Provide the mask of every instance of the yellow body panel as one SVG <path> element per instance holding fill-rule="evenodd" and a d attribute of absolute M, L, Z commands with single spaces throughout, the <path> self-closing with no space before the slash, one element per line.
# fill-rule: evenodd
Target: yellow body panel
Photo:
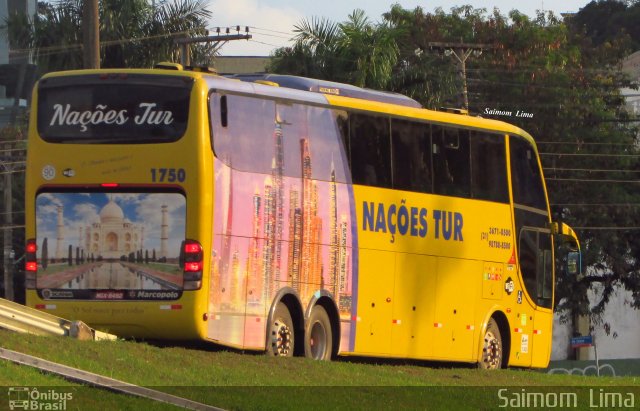
<path fill-rule="evenodd" d="M 196 81 L 191 96 L 191 112 L 186 132 L 191 138 L 183 138 L 173 143 L 163 144 L 162 149 L 154 145 L 102 145 L 79 151 L 76 144 L 51 144 L 39 138 L 35 129 L 37 111 L 32 109 L 30 121 L 29 146 L 27 162 L 30 170 L 26 180 L 26 239 L 35 238 L 35 201 L 37 192 L 48 187 L 87 186 L 98 187 L 103 183 L 113 183 L 152 186 L 150 168 L 183 168 L 188 176 L 181 186 L 187 198 L 187 222 L 186 238 L 199 238 L 204 250 L 212 248 L 210 237 L 202 234 L 211 232 L 213 191 L 200 176 L 206 175 L 212 168 L 213 155 L 211 151 L 201 149 L 209 146 L 209 132 L 206 100 L 208 91 L 202 82 Z M 40 299 L 34 290 L 26 290 L 26 300 L 28 307 L 47 306 L 52 314 L 72 319 L 79 318 L 98 329 L 110 331 L 122 336 L 133 335 L 141 337 L 179 339 L 205 338 L 208 297 L 205 291 L 185 291 L 180 301 L 119 301 L 115 303 L 108 301 L 52 301 Z M 59 171 L 53 179 L 45 180 L 40 171 L 46 166 L 52 166 Z M 65 177 L 61 171 L 69 169 L 74 171 L 74 177 Z M 206 275 L 203 279 L 202 290 L 208 290 L 209 279 Z M 204 265 L 209 266 L 210 253 L 204 253 Z M 188 161 L 175 153 L 191 153 Z M 149 70 L 135 70 L 134 73 L 149 74 Z M 33 101 L 37 102 L 37 87 L 35 87 Z M 77 72 L 64 72 L 59 75 L 73 75 Z M 84 71 L 89 74 L 95 71 Z"/>

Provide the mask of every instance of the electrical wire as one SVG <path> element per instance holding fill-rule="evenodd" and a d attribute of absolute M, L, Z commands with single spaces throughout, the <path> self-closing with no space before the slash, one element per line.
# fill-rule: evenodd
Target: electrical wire
<path fill-rule="evenodd" d="M 593 169 L 571 168 L 559 168 L 551 167 L 547 168 L 543 167 L 545 171 L 565 171 L 588 172 L 600 172 L 623 173 L 640 173 L 640 170 L 625 170 L 603 169 Z"/>
<path fill-rule="evenodd" d="M 6 226 L 0 225 L 0 230 L 10 230 L 18 228 L 25 228 L 25 225 L 10 225 Z"/>
<path fill-rule="evenodd" d="M 541 156 L 557 156 L 580 157 L 587 157 L 591 156 L 604 157 L 612 157 L 631 158 L 635 158 L 640 157 L 640 154 L 613 154 L 591 153 L 552 153 L 542 152 L 538 154 Z"/>
<path fill-rule="evenodd" d="M 577 230 L 609 230 L 613 231 L 622 230 L 628 231 L 635 230 L 640 230 L 640 227 L 628 226 L 630 227 L 617 227 L 613 226 L 607 227 L 606 226 L 600 227 L 587 226 L 583 227 L 571 227 L 572 229 Z"/>
<path fill-rule="evenodd" d="M 629 207 L 633 207 L 637 206 L 640 207 L 640 203 L 554 203 L 549 206 L 555 206 L 578 207 L 585 207 L 596 206 Z"/>
<path fill-rule="evenodd" d="M 267 43 L 260 41 L 252 39 L 247 40 L 250 42 L 261 44 L 278 48 L 283 46 L 274 45 L 274 44 Z"/>
<path fill-rule="evenodd" d="M 275 30 L 253 26 L 248 26 L 249 28 L 266 31 L 276 33 L 288 35 L 292 34 L 289 32 L 287 32 Z"/>
<path fill-rule="evenodd" d="M 580 182 L 586 182 L 609 183 L 630 183 L 635 184 L 640 183 L 640 180 L 626 180 L 604 179 L 584 179 L 564 178 L 560 178 L 548 177 L 544 180 L 551 181 L 557 181 Z"/>
<path fill-rule="evenodd" d="M 634 148 L 639 148 L 635 143 L 618 143 L 596 142 L 567 142 L 545 141 L 536 141 L 536 144 L 540 144 L 561 145 L 559 144 L 568 145 L 599 145 L 620 146 L 624 146 Z"/>

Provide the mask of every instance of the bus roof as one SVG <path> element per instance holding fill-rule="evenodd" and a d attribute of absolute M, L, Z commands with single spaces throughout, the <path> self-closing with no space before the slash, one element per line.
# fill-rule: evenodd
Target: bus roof
<path fill-rule="evenodd" d="M 134 74 L 178 76 L 205 80 L 209 88 L 233 93 L 252 94 L 268 97 L 277 98 L 358 111 L 374 112 L 444 124 L 454 124 L 470 128 L 522 136 L 535 146 L 535 142 L 530 134 L 518 127 L 502 121 L 463 114 L 459 114 L 422 108 L 418 102 L 406 96 L 396 93 L 366 89 L 346 84 L 295 76 L 271 74 L 252 74 L 228 76 L 222 76 L 203 70 L 185 70 L 177 63 L 170 66 L 160 66 L 154 69 L 103 69 L 62 71 L 45 74 L 42 79 L 54 77 L 80 75 L 119 75 Z"/>

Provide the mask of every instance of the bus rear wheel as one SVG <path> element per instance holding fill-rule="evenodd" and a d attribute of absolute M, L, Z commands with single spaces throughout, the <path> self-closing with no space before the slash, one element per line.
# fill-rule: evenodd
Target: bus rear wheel
<path fill-rule="evenodd" d="M 270 356 L 292 357 L 294 352 L 294 345 L 295 341 L 294 336 L 294 329 L 292 319 L 289 311 L 285 303 L 279 302 L 276 307 L 268 332 L 267 347 L 266 353 Z"/>
<path fill-rule="evenodd" d="M 332 355 L 332 331 L 329 317 L 325 309 L 319 305 L 315 305 L 311 312 L 305 333 L 305 357 L 317 360 L 330 360 Z"/>
<path fill-rule="evenodd" d="M 482 369 L 498 369 L 502 367 L 503 351 L 503 346 L 499 328 L 495 320 L 491 318 L 487 326 L 483 341 L 483 345 L 482 356 L 477 366 Z"/>

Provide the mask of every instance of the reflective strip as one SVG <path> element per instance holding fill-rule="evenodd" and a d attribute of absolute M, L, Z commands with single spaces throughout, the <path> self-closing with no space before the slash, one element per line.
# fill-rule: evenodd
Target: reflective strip
<path fill-rule="evenodd" d="M 395 324 L 399 325 L 401 324 L 401 320 L 394 319 L 393 321 L 392 319 L 392 323 Z"/>
<path fill-rule="evenodd" d="M 467 330 L 471 330 L 471 331 L 475 330 L 475 326 L 473 325 L 467 325 L 466 328 Z"/>
<path fill-rule="evenodd" d="M 45 310 L 53 310 L 57 309 L 57 305 L 51 304 L 38 304 L 34 306 L 36 309 Z"/>
<path fill-rule="evenodd" d="M 441 323 L 434 323 L 434 327 L 437 328 L 442 328 L 443 326 L 443 324 Z"/>
<path fill-rule="evenodd" d="M 178 304 L 173 304 L 175 305 L 161 305 L 159 308 L 162 310 L 180 310 L 182 309 L 182 305 Z"/>
<path fill-rule="evenodd" d="M 514 332 L 518 333 L 522 333 L 523 331 L 523 329 L 521 328 L 516 328 L 515 327 Z"/>
<path fill-rule="evenodd" d="M 533 333 L 534 335 L 538 335 L 542 334 L 542 330 L 534 330 Z"/>

